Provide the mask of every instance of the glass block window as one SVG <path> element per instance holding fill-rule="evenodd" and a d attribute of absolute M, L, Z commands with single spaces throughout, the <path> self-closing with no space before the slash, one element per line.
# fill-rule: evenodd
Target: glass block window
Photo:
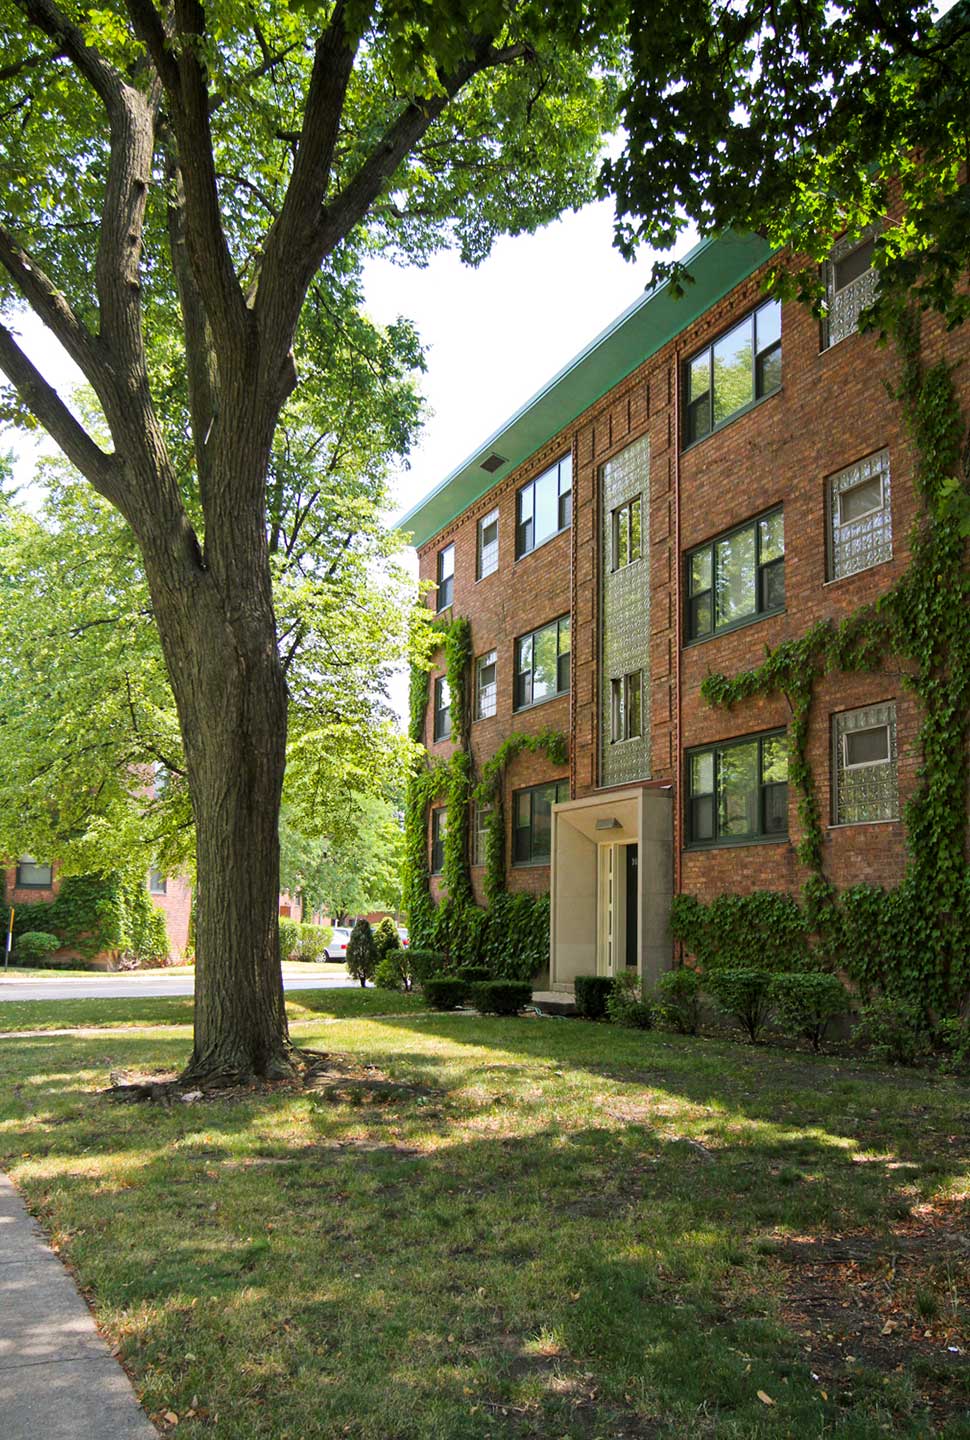
<path fill-rule="evenodd" d="M 453 543 L 438 552 L 437 561 L 437 610 L 441 611 L 453 604 L 455 556 Z"/>
<path fill-rule="evenodd" d="M 759 839 L 788 835 L 788 750 L 784 731 L 732 741 L 687 752 L 687 789 L 686 836 L 688 844 L 709 845 L 744 843 Z"/>
<path fill-rule="evenodd" d="M 572 456 L 568 454 L 536 479 L 520 489 L 517 496 L 516 557 L 520 558 L 571 525 Z"/>
<path fill-rule="evenodd" d="M 518 710 L 568 692 L 570 681 L 570 617 L 566 615 L 515 641 L 514 709 Z"/>
<path fill-rule="evenodd" d="M 783 510 L 778 509 L 689 552 L 686 558 L 686 607 L 685 625 L 687 639 L 700 639 L 766 614 L 783 610 L 785 602 L 784 556 L 785 552 Z"/>
<path fill-rule="evenodd" d="M 837 580 L 892 558 L 892 525 L 889 450 L 882 450 L 829 477 L 827 484 L 829 580 Z"/>
<path fill-rule="evenodd" d="M 551 856 L 551 810 L 553 805 L 569 798 L 569 781 L 563 780 L 513 792 L 513 814 L 512 859 L 515 865 L 549 864 Z"/>
<path fill-rule="evenodd" d="M 642 730 L 642 672 L 636 672 L 613 678 L 611 682 L 611 708 L 612 716 L 611 737 L 613 744 L 640 737 Z"/>
<path fill-rule="evenodd" d="M 165 895 L 167 892 L 167 880 L 160 870 L 154 868 L 150 871 L 149 878 L 149 890 L 151 894 L 160 895 Z"/>
<path fill-rule="evenodd" d="M 51 888 L 53 877 L 53 868 L 51 864 L 41 864 L 35 861 L 33 857 L 25 856 L 18 861 L 16 876 L 16 887 L 21 888 Z"/>
<path fill-rule="evenodd" d="M 683 444 L 688 446 L 718 428 L 750 405 L 780 388 L 782 375 L 781 307 L 778 301 L 769 301 L 750 314 L 739 324 L 691 359 L 685 367 L 684 391 L 685 399 Z"/>
<path fill-rule="evenodd" d="M 898 817 L 898 764 L 895 702 L 884 702 L 833 716 L 833 823 L 843 824 L 894 819 Z"/>
<path fill-rule="evenodd" d="M 477 578 L 481 579 L 497 571 L 499 562 L 499 512 L 497 508 L 479 520 L 477 535 Z"/>
<path fill-rule="evenodd" d="M 872 265 L 876 238 L 870 233 L 860 241 L 858 236 L 844 237 L 833 247 L 832 255 L 824 268 L 824 276 L 826 295 L 826 313 L 822 327 L 822 349 L 827 348 L 858 332 L 859 315 L 875 302 L 878 292 L 878 273 Z"/>
<path fill-rule="evenodd" d="M 471 821 L 472 853 L 471 864 L 475 867 L 484 867 L 486 863 L 488 826 L 492 811 L 492 806 L 481 806 L 473 804 Z"/>
<path fill-rule="evenodd" d="M 494 716 L 496 712 L 497 670 L 496 650 L 492 650 L 476 659 L 476 720 Z"/>
<path fill-rule="evenodd" d="M 444 845 L 447 828 L 447 811 L 445 807 L 431 809 L 431 874 L 438 874 L 442 872 L 444 861 Z"/>
<path fill-rule="evenodd" d="M 641 507 L 641 497 L 637 496 L 614 510 L 612 517 L 612 567 L 614 571 L 642 558 Z"/>
<path fill-rule="evenodd" d="M 451 733 L 450 690 L 447 677 L 443 676 L 434 679 L 434 710 L 433 733 L 435 742 L 450 738 Z"/>

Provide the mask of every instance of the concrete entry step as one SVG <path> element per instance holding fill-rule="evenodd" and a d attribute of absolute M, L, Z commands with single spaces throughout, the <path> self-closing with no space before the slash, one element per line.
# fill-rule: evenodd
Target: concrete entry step
<path fill-rule="evenodd" d="M 576 1015 L 576 1006 L 574 996 L 571 992 L 564 990 L 533 992 L 532 1003 L 546 1013 L 556 1015 Z"/>

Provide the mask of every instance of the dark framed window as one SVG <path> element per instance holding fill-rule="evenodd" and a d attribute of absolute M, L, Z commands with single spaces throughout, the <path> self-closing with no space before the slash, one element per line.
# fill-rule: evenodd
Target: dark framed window
<path fill-rule="evenodd" d="M 452 605 L 453 601 L 455 557 L 454 543 L 440 550 L 437 557 L 437 610 L 440 611 Z"/>
<path fill-rule="evenodd" d="M 684 388 L 684 446 L 689 445 L 717 429 L 749 406 L 780 388 L 782 376 L 781 321 L 780 301 L 769 301 L 759 307 L 738 324 L 688 361 L 685 367 Z"/>
<path fill-rule="evenodd" d="M 483 719 L 495 715 L 497 703 L 497 655 L 494 649 L 477 658 L 475 667 L 476 679 L 476 719 Z"/>
<path fill-rule="evenodd" d="M 35 861 L 33 857 L 25 856 L 18 861 L 16 873 L 16 887 L 21 888 L 27 888 L 48 889 L 52 887 L 53 875 L 53 868 L 51 864 L 41 864 Z"/>
<path fill-rule="evenodd" d="M 551 857 L 551 811 L 553 805 L 569 798 L 569 781 L 564 780 L 513 792 L 513 808 L 512 860 L 514 865 L 548 864 Z"/>
<path fill-rule="evenodd" d="M 642 732 L 642 672 L 638 671 L 611 679 L 611 741 L 615 743 L 639 737 Z"/>
<path fill-rule="evenodd" d="M 570 683 L 570 617 L 566 615 L 529 634 L 516 639 L 515 646 L 514 708 L 518 710 L 568 692 Z"/>
<path fill-rule="evenodd" d="M 433 731 L 434 741 L 447 740 L 451 734 L 450 690 L 446 675 L 434 679 L 434 708 Z"/>
<path fill-rule="evenodd" d="M 785 554 L 783 510 L 779 508 L 688 552 L 686 559 L 685 591 L 686 599 L 685 631 L 687 640 L 703 638 L 785 608 L 784 558 Z"/>
<path fill-rule="evenodd" d="M 686 754 L 686 840 L 689 845 L 728 845 L 784 836 L 788 834 L 788 747 L 784 730 L 691 750 Z"/>
<path fill-rule="evenodd" d="M 161 871 L 156 868 L 150 870 L 149 879 L 149 893 L 157 895 L 165 895 L 167 892 L 167 880 Z"/>
<path fill-rule="evenodd" d="M 482 579 L 496 571 L 499 563 L 499 511 L 496 509 L 479 520 L 477 534 L 477 578 Z"/>
<path fill-rule="evenodd" d="M 617 570 L 642 558 L 641 511 L 641 497 L 637 496 L 614 510 L 612 516 L 612 570 Z"/>
<path fill-rule="evenodd" d="M 439 874 L 443 871 L 444 855 L 444 845 L 447 828 L 447 811 L 445 807 L 431 809 L 431 874 Z"/>
<path fill-rule="evenodd" d="M 568 454 L 553 466 L 518 491 L 516 519 L 516 558 L 520 558 L 571 525 L 572 456 Z"/>

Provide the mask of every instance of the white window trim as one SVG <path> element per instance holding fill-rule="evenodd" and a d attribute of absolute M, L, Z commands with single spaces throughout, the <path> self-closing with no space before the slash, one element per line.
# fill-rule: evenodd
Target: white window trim
<path fill-rule="evenodd" d="M 886 724 L 878 724 L 857 730 L 844 730 L 841 735 L 843 755 L 843 765 L 845 769 L 859 770 L 892 764 L 890 726 Z M 849 758 L 849 747 L 848 742 L 850 735 L 866 734 L 880 730 L 886 735 L 886 757 L 875 760 L 851 762 Z"/>

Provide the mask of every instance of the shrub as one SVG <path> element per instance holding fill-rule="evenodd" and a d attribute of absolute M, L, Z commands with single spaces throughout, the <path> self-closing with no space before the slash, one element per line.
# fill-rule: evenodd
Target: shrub
<path fill-rule="evenodd" d="M 470 984 L 470 994 L 471 1002 L 480 1013 L 508 1016 L 517 1015 L 520 1010 L 531 1002 L 532 994 L 531 982 L 524 981 L 493 980 L 482 980 Z"/>
<path fill-rule="evenodd" d="M 326 949 L 333 935 L 332 927 L 307 923 L 298 926 L 298 939 L 296 947 L 296 959 L 303 962 L 318 962 L 326 959 Z"/>
<path fill-rule="evenodd" d="M 970 1075 L 970 1017 L 964 1016 L 960 1018 L 948 1018 L 940 1022 L 937 1031 L 937 1038 L 944 1055 L 940 1067 L 947 1073 L 962 1075 Z"/>
<path fill-rule="evenodd" d="M 17 963 L 26 966 L 42 965 L 44 960 L 54 951 L 58 949 L 62 943 L 57 936 L 41 931 L 29 931 L 16 937 L 15 952 Z"/>
<path fill-rule="evenodd" d="M 417 949 L 408 949 L 407 954 L 413 979 L 422 984 L 440 974 L 445 969 L 446 959 L 444 953 L 437 951 Z"/>
<path fill-rule="evenodd" d="M 361 988 L 365 988 L 367 980 L 372 978 L 377 964 L 377 956 L 374 943 L 374 937 L 369 922 L 362 917 L 355 923 L 348 943 L 346 957 L 346 966 L 349 974 L 360 982 Z"/>
<path fill-rule="evenodd" d="M 865 1044 L 875 1057 L 888 1063 L 913 1066 L 929 1055 L 931 1037 L 925 1009 L 915 1003 L 892 996 L 881 996 L 866 1004 L 860 1012 L 860 1023 L 855 1027 L 852 1037 L 854 1042 Z"/>
<path fill-rule="evenodd" d="M 607 999 L 612 987 L 612 977 L 595 975 L 577 975 L 574 980 L 574 987 L 577 1013 L 580 1017 L 590 1020 L 605 1018 Z"/>
<path fill-rule="evenodd" d="M 814 1051 L 818 1051 L 826 1028 L 831 1018 L 849 1009 L 849 997 L 845 987 L 836 976 L 828 973 L 807 972 L 776 975 L 772 978 L 770 993 L 782 1028 L 786 1034 L 804 1037 L 810 1041 Z"/>
<path fill-rule="evenodd" d="M 373 933 L 378 962 L 384 959 L 389 952 L 401 949 L 400 937 L 394 922 L 390 917 L 385 917 L 378 924 Z"/>
<path fill-rule="evenodd" d="M 409 953 L 406 949 L 400 947 L 396 949 L 390 949 L 377 964 L 374 974 L 374 982 L 378 987 L 397 991 L 401 990 L 410 991 L 413 987 L 413 973 Z"/>
<path fill-rule="evenodd" d="M 296 956 L 300 935 L 300 927 L 298 923 L 288 918 L 280 918 L 279 924 L 280 953 L 282 961 L 291 960 Z"/>
<path fill-rule="evenodd" d="M 427 979 L 422 984 L 422 989 L 425 997 L 432 1008 L 444 1011 L 456 1009 L 462 1005 L 466 997 L 467 987 L 464 981 L 453 975 L 447 976 L 438 975 Z"/>
<path fill-rule="evenodd" d="M 610 1020 L 615 1024 L 628 1028 L 643 1029 L 651 1028 L 653 1021 L 653 1007 L 644 999 L 641 980 L 638 973 L 634 971 L 625 971 L 614 978 L 606 1000 L 606 1010 Z"/>
<path fill-rule="evenodd" d="M 689 966 L 684 965 L 661 975 L 657 985 L 658 998 L 657 1011 L 663 1022 L 681 1034 L 694 1035 L 698 1032 L 700 1017 L 700 1002 L 702 983 L 700 973 Z"/>
<path fill-rule="evenodd" d="M 455 973 L 469 985 L 490 981 L 492 977 L 487 967 L 475 965 L 465 965 L 459 967 Z"/>
<path fill-rule="evenodd" d="M 735 1019 L 748 1036 L 752 1044 L 757 1044 L 772 1012 L 770 989 L 773 977 L 766 971 L 749 967 L 719 969 L 705 976 L 704 987 L 711 995 L 721 1010 Z"/>

